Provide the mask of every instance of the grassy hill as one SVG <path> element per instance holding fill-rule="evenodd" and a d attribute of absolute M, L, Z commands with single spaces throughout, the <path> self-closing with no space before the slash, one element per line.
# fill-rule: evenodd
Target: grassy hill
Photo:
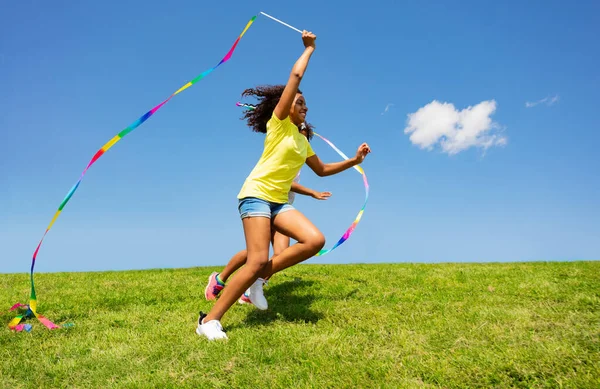
<path fill-rule="evenodd" d="M 40 274 L 36 277 L 40 312 L 57 323 L 73 322 L 75 327 L 49 331 L 33 320 L 32 333 L 12 333 L 6 326 L 12 315 L 4 313 L 0 333 L 0 387 L 47 387 L 107 388 L 112 387 L 268 388 L 313 387 L 341 388 L 400 387 L 533 387 L 600 388 L 600 262 L 576 262 L 572 263 L 394 265 L 300 265 L 274 277 L 265 290 L 270 306 L 266 313 L 237 304 L 222 321 L 230 340 L 210 343 L 194 333 L 198 310 L 207 311 L 213 303 L 204 300 L 203 292 L 207 277 L 214 268 L 88 273 Z M 29 284 L 26 275 L 0 275 L 0 302 L 5 311 L 16 301 L 27 302 Z"/>

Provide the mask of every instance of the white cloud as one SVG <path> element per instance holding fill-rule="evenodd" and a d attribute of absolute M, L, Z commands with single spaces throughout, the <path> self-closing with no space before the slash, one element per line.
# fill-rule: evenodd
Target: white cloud
<path fill-rule="evenodd" d="M 395 104 L 392 103 L 388 103 L 385 108 L 383 112 L 380 114 L 383 115 L 388 112 L 390 108 Z"/>
<path fill-rule="evenodd" d="M 496 104 L 494 100 L 484 101 L 474 106 L 459 111 L 450 103 L 441 103 L 435 100 L 415 112 L 408 115 L 407 125 L 404 130 L 404 134 L 410 134 L 410 141 L 422 149 L 432 150 L 436 144 L 439 144 L 444 152 L 451 155 L 456 154 L 471 147 L 476 147 L 486 150 L 493 146 L 503 146 L 507 144 L 507 138 L 500 134 L 501 128 L 499 124 L 492 121 L 490 117 L 496 110 Z"/>
<path fill-rule="evenodd" d="M 529 108 L 534 107 L 540 104 L 544 104 L 548 106 L 551 106 L 555 104 L 555 103 L 559 101 L 559 96 L 558 94 L 553 96 L 548 96 L 540 100 L 533 102 L 527 102 L 525 103 L 525 107 Z"/>

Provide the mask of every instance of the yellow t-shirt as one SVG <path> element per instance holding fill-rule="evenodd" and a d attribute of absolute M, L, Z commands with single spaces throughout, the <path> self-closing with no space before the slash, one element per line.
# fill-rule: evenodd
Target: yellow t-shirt
<path fill-rule="evenodd" d="M 294 179 L 307 159 L 315 154 L 305 136 L 300 133 L 297 126 L 291 122 L 289 116 L 283 120 L 279 120 L 274 113 L 267 124 L 267 131 L 264 143 L 264 148 L 261 158 L 245 181 L 238 195 L 238 200 L 247 197 L 256 197 L 270 202 L 282 204 L 288 202 L 288 194 Z"/>

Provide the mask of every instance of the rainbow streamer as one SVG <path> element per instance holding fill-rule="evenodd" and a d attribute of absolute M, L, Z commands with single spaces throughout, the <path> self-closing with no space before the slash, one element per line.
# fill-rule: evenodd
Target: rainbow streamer
<path fill-rule="evenodd" d="M 360 221 L 364 213 L 365 208 L 368 201 L 369 191 L 369 186 L 366 175 L 361 166 L 356 165 L 353 168 L 362 175 L 365 188 L 365 200 L 362 207 L 354 221 L 334 246 L 329 249 L 322 249 L 314 256 L 322 256 L 332 251 L 346 241 L 351 235 Z M 312 133 L 317 136 L 325 142 L 337 152 L 340 156 L 346 160 L 350 159 L 330 141 L 319 134 L 315 132 Z M 237 102 L 236 106 L 252 110 L 256 109 L 256 106 L 252 104 Z"/>
<path fill-rule="evenodd" d="M 236 106 L 246 108 L 250 110 L 254 110 L 256 107 L 255 105 L 246 103 L 237 102 L 236 105 Z"/>
<path fill-rule="evenodd" d="M 357 225 L 360 221 L 364 213 L 365 208 L 367 204 L 369 195 L 369 186 L 366 175 L 364 171 L 361 166 L 355 165 L 354 169 L 359 172 L 362 176 L 365 189 L 365 200 L 361 209 L 355 219 L 351 225 L 337 242 L 329 249 L 323 249 L 318 252 L 315 256 L 321 256 L 326 254 L 332 251 L 343 243 L 348 240 L 351 235 L 354 231 Z M 319 134 L 315 132 L 313 134 L 319 137 L 335 150 L 340 156 L 346 160 L 350 159 L 330 141 Z"/>
<path fill-rule="evenodd" d="M 250 27 L 257 17 L 253 16 L 236 40 L 230 49 L 217 65 L 205 71 L 195 78 L 181 87 L 162 102 L 143 115 L 116 135 L 97 151 L 83 171 L 79 179 L 67 194 L 59 206 L 50 223 L 46 229 L 33 255 L 30 272 L 31 292 L 29 305 L 20 304 L 21 308 L 27 308 L 26 314 L 16 316 L 9 324 L 9 328 L 19 330 L 19 323 L 24 318 L 34 316 L 45 326 L 49 329 L 54 329 L 59 327 L 43 316 L 37 313 L 37 302 L 33 274 L 36 260 L 39 250 L 46 235 L 49 231 L 66 205 L 78 188 L 84 176 L 90 167 L 107 151 L 123 138 L 138 127 L 148 119 L 163 106 L 175 96 L 204 78 L 221 65 L 229 60 L 242 37 Z"/>

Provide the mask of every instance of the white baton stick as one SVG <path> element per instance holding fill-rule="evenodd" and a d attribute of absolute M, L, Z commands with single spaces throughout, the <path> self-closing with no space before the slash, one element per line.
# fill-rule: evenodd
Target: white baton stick
<path fill-rule="evenodd" d="M 275 21 L 300 33 L 302 33 L 302 31 L 282 21 L 267 14 L 261 11 L 260 13 L 265 16 Z"/>

